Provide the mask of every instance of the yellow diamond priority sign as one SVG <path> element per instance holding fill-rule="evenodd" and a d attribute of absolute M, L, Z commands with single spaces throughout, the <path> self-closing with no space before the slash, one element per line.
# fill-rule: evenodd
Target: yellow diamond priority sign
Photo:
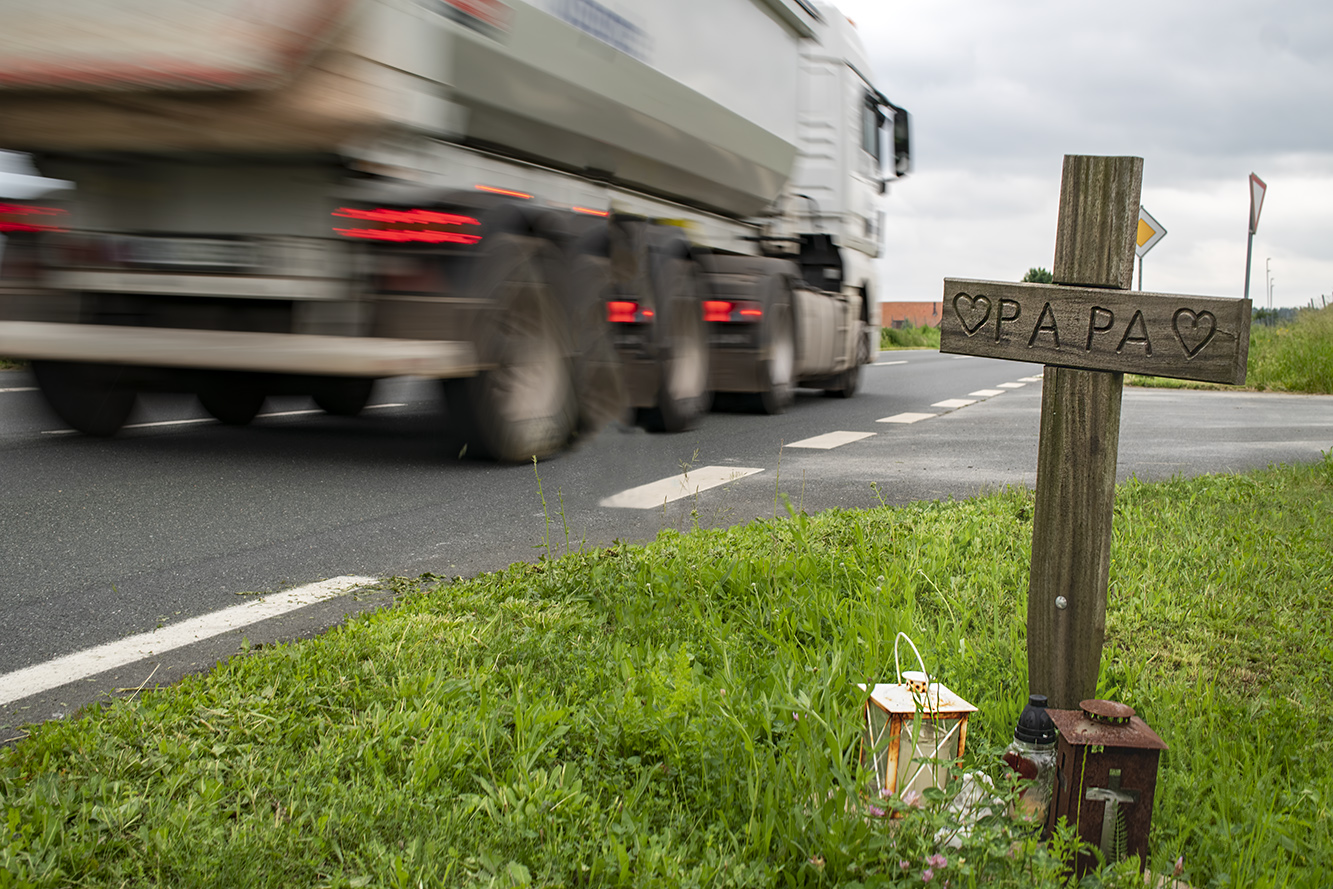
<path fill-rule="evenodd" d="M 1136 256 L 1143 257 L 1167 233 L 1165 228 L 1152 217 L 1141 204 L 1137 230 L 1136 247 Z"/>

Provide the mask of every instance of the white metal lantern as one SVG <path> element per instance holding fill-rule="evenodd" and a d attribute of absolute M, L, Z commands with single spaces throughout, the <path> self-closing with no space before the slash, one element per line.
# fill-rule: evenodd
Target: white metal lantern
<path fill-rule="evenodd" d="M 882 796 L 901 795 L 930 787 L 943 788 L 948 778 L 948 768 L 964 754 L 968 716 L 977 709 L 940 683 L 930 680 L 915 646 L 905 634 L 899 633 L 898 640 L 907 639 L 923 670 L 903 672 L 898 666 L 897 645 L 895 641 L 895 665 L 899 682 L 878 684 L 871 689 L 865 708 L 860 762 L 874 774 L 872 791 Z"/>

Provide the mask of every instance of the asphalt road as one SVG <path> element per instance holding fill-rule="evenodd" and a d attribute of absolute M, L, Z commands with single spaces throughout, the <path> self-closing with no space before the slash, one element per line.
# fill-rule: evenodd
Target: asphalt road
<path fill-rule="evenodd" d="M 1039 366 L 927 352 L 886 353 L 864 373 L 862 393 L 848 401 L 803 392 L 789 412 L 779 417 L 715 411 L 694 431 L 668 437 L 615 428 L 540 466 L 491 466 L 450 455 L 435 386 L 420 380 L 391 381 L 377 389 L 374 408 L 355 420 L 325 416 L 301 399 L 273 399 L 254 425 L 240 430 L 212 423 L 190 397 L 144 397 L 129 429 L 110 441 L 68 434 L 45 407 L 25 372 L 0 372 L 0 700 L 6 673 L 238 604 L 246 593 L 274 591 L 339 575 L 468 575 L 569 548 L 648 539 L 663 529 L 726 526 L 781 512 L 780 494 L 807 511 L 966 496 L 1010 484 L 1034 485 L 1040 400 Z M 1333 397 L 1126 389 L 1122 416 L 1119 475 L 1153 479 L 1315 460 L 1333 445 Z M 244 634 L 252 643 L 310 634 L 386 598 L 374 594 L 339 598 L 204 644 L 0 707 L 0 742 L 20 723 L 63 714 L 109 691 L 168 680 L 233 653 Z M 715 471 L 750 474 L 691 496 L 642 509 L 604 506 L 604 498 L 682 473 L 693 482 Z M 830 450 L 802 447 L 808 438 L 846 432 Z M 906 413 L 931 415 L 913 422 L 878 422 Z M 948 398 L 974 402 L 958 407 L 934 406 Z"/>

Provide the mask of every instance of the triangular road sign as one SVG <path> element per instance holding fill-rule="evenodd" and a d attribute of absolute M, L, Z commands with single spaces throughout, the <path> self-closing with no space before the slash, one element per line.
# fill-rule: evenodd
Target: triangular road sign
<path fill-rule="evenodd" d="M 1136 255 L 1141 258 L 1167 233 L 1166 229 L 1151 216 L 1141 204 L 1136 239 Z"/>
<path fill-rule="evenodd" d="M 1250 219 L 1249 230 L 1250 234 L 1256 234 L 1263 201 L 1267 185 L 1252 172 L 1249 177 L 1251 194 L 1250 209 Z"/>

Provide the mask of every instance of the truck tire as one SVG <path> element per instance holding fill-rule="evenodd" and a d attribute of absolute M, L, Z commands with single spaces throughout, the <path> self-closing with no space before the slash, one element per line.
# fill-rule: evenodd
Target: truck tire
<path fill-rule="evenodd" d="M 246 426 L 255 418 L 262 408 L 267 395 L 261 390 L 244 384 L 239 384 L 233 387 L 223 387 L 206 389 L 198 393 L 199 401 L 208 413 L 223 424 L 235 426 Z"/>
<path fill-rule="evenodd" d="M 549 243 L 536 238 L 500 233 L 487 237 L 486 254 L 475 259 L 472 294 L 488 301 L 476 343 L 479 359 L 490 368 L 472 377 L 445 381 L 447 408 L 466 455 L 513 463 L 545 458 L 561 450 L 571 440 L 579 416 L 572 376 L 568 332 L 543 269 L 546 263 L 540 251 L 552 249 Z"/>
<path fill-rule="evenodd" d="M 679 432 L 693 427 L 708 407 L 708 350 L 707 333 L 698 292 L 694 263 L 687 258 L 666 256 L 658 259 L 651 271 L 653 291 L 658 298 L 654 332 L 660 369 L 660 381 L 655 406 L 638 410 L 638 422 L 650 432 Z"/>
<path fill-rule="evenodd" d="M 122 371 L 117 366 L 57 361 L 33 361 L 32 368 L 38 386 L 55 413 L 72 428 L 85 434 L 102 437 L 114 435 L 124 424 L 134 407 L 135 391 L 116 385 Z"/>
<path fill-rule="evenodd" d="M 570 293 L 566 300 L 565 315 L 572 320 L 570 333 L 574 337 L 573 378 L 579 406 L 578 435 L 582 437 L 594 435 L 612 421 L 625 419 L 628 399 L 620 363 L 606 315 L 606 301 L 611 298 L 614 286 L 608 258 L 590 254 L 574 254 L 569 261 Z"/>
<path fill-rule="evenodd" d="M 760 361 L 760 383 L 762 388 L 751 396 L 753 406 L 762 412 L 771 415 L 781 414 L 793 403 L 795 395 L 795 378 L 796 344 L 794 321 L 790 302 L 778 300 L 768 306 L 765 319 L 767 327 L 765 338 L 764 354 Z"/>
<path fill-rule="evenodd" d="M 332 378 L 321 382 L 312 395 L 313 400 L 318 407 L 330 415 L 352 417 L 361 413 L 369 402 L 375 382 L 373 378 L 349 377 L 345 378 Z"/>
<path fill-rule="evenodd" d="M 859 388 L 861 365 L 868 356 L 868 346 L 863 328 L 857 331 L 857 348 L 854 360 L 850 367 L 839 374 L 836 383 L 824 391 L 826 396 L 840 398 L 849 398 L 854 396 Z M 864 321 L 859 323 L 864 328 Z"/>

